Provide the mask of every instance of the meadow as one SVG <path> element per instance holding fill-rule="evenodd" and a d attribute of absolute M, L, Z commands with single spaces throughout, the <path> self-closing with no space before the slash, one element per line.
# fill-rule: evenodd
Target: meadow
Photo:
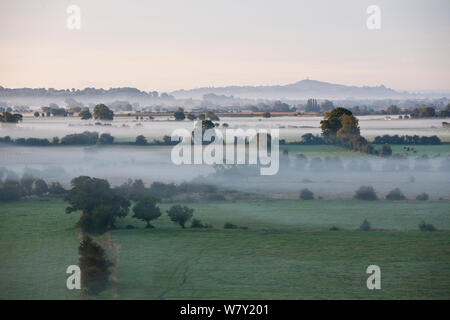
<path fill-rule="evenodd" d="M 163 215 L 152 223 L 156 229 L 144 229 L 144 222 L 131 218 L 131 214 L 117 224 L 119 228 L 97 238 L 100 243 L 112 238 L 119 246 L 118 277 L 112 288 L 98 298 L 143 299 L 389 299 L 450 299 L 450 222 L 449 201 L 404 201 L 400 202 L 382 201 L 369 202 L 352 200 L 307 201 L 293 200 L 262 201 L 185 203 L 195 209 L 194 217 L 213 225 L 212 229 L 183 229 L 169 221 L 165 212 L 169 204 L 161 204 Z M 61 201 L 26 201 L 0 204 L 1 221 L 0 228 L 0 299 L 79 299 L 78 292 L 66 289 L 66 267 L 77 263 L 78 229 L 75 225 L 79 214 L 65 214 L 64 209 L 67 204 Z M 381 290 L 367 290 L 365 269 L 373 263 L 381 267 Z M 438 232 L 418 232 L 418 223 L 423 220 L 442 230 Z M 366 232 L 356 230 L 364 218 L 368 219 L 375 230 Z M 249 229 L 222 229 L 226 221 Z M 329 231 L 332 225 L 338 226 L 341 231 Z M 136 229 L 125 229 L 125 225 L 134 225 Z"/>

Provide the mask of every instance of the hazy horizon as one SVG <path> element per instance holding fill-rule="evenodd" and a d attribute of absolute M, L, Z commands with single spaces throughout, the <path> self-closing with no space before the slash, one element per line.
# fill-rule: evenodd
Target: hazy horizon
<path fill-rule="evenodd" d="M 44 0 L 29 2 L 22 0 L 0 0 L 0 35 L 2 39 L 0 54 L 0 85 L 11 88 L 85 88 L 134 87 L 147 91 L 156 90 L 162 92 L 203 87 L 281 85 L 297 82 L 306 78 L 339 84 L 359 86 L 384 86 L 400 91 L 450 91 L 450 54 L 448 13 L 450 9 L 450 2 L 443 0 L 421 1 L 385 1 L 284 1 L 282 6 L 276 0 L 215 2 L 200 0 L 187 2 L 178 0 L 143 2 L 135 0 L 125 2 L 95 1 L 65 1 Z M 67 7 L 74 4 L 81 8 L 81 30 L 70 30 L 66 27 Z M 366 7 L 377 4 L 381 9 L 381 30 L 368 30 Z"/>

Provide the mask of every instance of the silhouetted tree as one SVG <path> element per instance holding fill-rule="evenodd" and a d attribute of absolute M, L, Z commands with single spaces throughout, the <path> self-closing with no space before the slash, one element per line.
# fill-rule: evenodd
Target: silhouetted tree
<path fill-rule="evenodd" d="M 146 228 L 154 228 L 150 223 L 150 221 L 155 219 L 161 216 L 161 212 L 159 206 L 158 208 L 157 204 L 160 200 L 150 195 L 142 196 L 138 201 L 136 205 L 133 209 L 134 214 L 133 217 L 134 218 L 140 219 L 146 222 Z"/>
<path fill-rule="evenodd" d="M 185 224 L 193 215 L 194 209 L 189 208 L 185 206 L 175 205 L 168 210 L 167 211 L 169 217 L 174 223 L 178 223 L 182 228 L 185 228 Z"/>

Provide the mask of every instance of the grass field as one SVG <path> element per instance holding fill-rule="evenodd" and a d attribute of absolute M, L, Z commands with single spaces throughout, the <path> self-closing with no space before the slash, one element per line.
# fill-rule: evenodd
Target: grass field
<path fill-rule="evenodd" d="M 195 208 L 194 216 L 214 225 L 214 229 L 183 229 L 171 223 L 165 214 L 153 223 L 156 229 L 143 229 L 144 223 L 128 217 L 119 223 L 119 228 L 132 223 L 138 229 L 120 229 L 109 232 L 121 247 L 117 282 L 114 286 L 120 299 L 248 299 L 252 298 L 275 299 L 331 298 L 366 299 L 450 298 L 450 232 L 417 232 L 417 225 L 422 219 L 441 229 L 450 229 L 449 202 L 411 202 L 313 201 L 309 202 L 277 200 L 275 201 L 227 203 L 222 201 L 188 205 Z M 0 299 L 78 299 L 77 292 L 66 290 L 66 266 L 77 263 L 78 229 L 74 227 L 78 214 L 64 214 L 65 203 L 61 201 L 38 201 L 0 204 L 1 223 L 0 228 Z M 366 269 L 371 263 L 381 267 L 382 290 L 371 291 L 366 288 Z M 358 227 L 364 218 L 368 219 L 374 228 L 391 230 L 365 232 L 350 230 Z M 249 226 L 249 230 L 226 230 L 221 227 L 227 221 L 242 226 Z M 348 230 L 338 231 L 327 231 L 332 224 Z M 113 297 L 110 290 L 100 296 L 107 299 Z"/>

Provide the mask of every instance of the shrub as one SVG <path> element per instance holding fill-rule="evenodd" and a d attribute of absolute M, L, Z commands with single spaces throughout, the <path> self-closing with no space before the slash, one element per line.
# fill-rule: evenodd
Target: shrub
<path fill-rule="evenodd" d="M 300 195 L 300 199 L 305 200 L 314 200 L 314 196 L 313 191 L 312 193 L 309 189 L 305 188 L 306 189 L 301 190 Z"/>
<path fill-rule="evenodd" d="M 224 229 L 236 229 L 237 227 L 237 226 L 229 222 L 226 222 L 224 225 Z"/>
<path fill-rule="evenodd" d="M 427 193 L 423 193 L 418 195 L 417 194 L 416 200 L 425 201 L 429 200 L 429 197 Z"/>
<path fill-rule="evenodd" d="M 419 224 L 419 229 L 422 231 L 426 232 L 427 231 L 431 232 L 436 231 L 436 229 L 432 224 L 428 224 L 423 221 Z"/>
<path fill-rule="evenodd" d="M 354 199 L 364 200 L 378 200 L 378 198 L 373 187 L 371 186 L 361 186 L 355 193 Z"/>
<path fill-rule="evenodd" d="M 364 219 L 364 220 L 361 224 L 359 228 L 359 230 L 364 231 L 369 231 L 371 230 L 371 226 L 370 222 L 366 219 Z"/>
<path fill-rule="evenodd" d="M 328 230 L 333 231 L 339 231 L 340 229 L 336 226 L 334 225 Z"/>
<path fill-rule="evenodd" d="M 386 195 L 386 199 L 389 200 L 405 200 L 406 198 L 399 188 L 396 188 L 392 190 Z"/>
<path fill-rule="evenodd" d="M 208 226 L 203 224 L 201 221 L 202 220 L 197 219 L 193 219 L 191 224 L 191 228 L 207 228 Z"/>

